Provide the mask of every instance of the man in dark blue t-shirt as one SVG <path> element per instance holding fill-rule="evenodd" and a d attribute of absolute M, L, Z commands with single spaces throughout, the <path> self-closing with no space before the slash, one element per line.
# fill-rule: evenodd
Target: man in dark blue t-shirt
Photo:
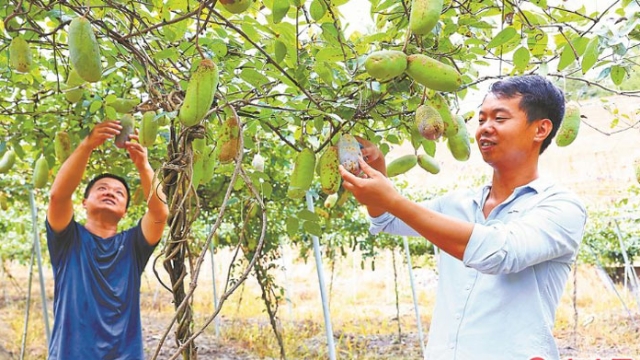
<path fill-rule="evenodd" d="M 122 127 L 118 121 L 107 121 L 97 125 L 62 165 L 52 185 L 46 221 L 48 246 L 54 273 L 54 325 L 49 350 L 49 360 L 70 359 L 144 359 L 140 314 L 140 279 L 146 264 L 161 238 L 168 215 L 165 196 L 154 178 L 154 173 L 148 161 L 147 150 L 137 142 L 137 135 L 131 135 L 125 146 L 131 160 L 138 170 L 144 196 L 147 201 L 147 210 L 137 225 L 127 230 L 118 232 L 118 223 L 125 215 L 130 199 L 130 192 L 125 180 L 115 175 L 103 174 L 96 177 L 87 185 L 82 203 L 86 213 L 86 222 L 83 226 L 74 220 L 72 196 L 82 180 L 84 173 L 93 150 L 120 133 Z"/>

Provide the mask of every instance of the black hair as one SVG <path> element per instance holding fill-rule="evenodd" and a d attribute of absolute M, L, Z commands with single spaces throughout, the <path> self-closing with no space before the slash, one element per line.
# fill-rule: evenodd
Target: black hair
<path fill-rule="evenodd" d="M 521 76 L 510 77 L 496 82 L 491 85 L 489 92 L 498 97 L 512 98 L 517 96 L 521 96 L 519 107 L 527 114 L 527 121 L 530 123 L 540 119 L 550 119 L 553 125 L 551 132 L 543 142 L 540 149 L 540 154 L 546 149 L 556 134 L 564 117 L 565 109 L 565 100 L 563 92 L 556 86 L 544 77 L 537 75 L 525 75 Z"/>
<path fill-rule="evenodd" d="M 127 196 L 126 208 L 128 209 L 130 203 L 130 199 L 131 199 L 129 186 L 124 178 L 113 174 L 108 173 L 104 173 L 94 177 L 87 185 L 84 192 L 84 200 L 88 197 L 91 189 L 95 184 L 99 180 L 105 178 L 111 178 L 120 181 L 124 186 L 126 190 Z"/>

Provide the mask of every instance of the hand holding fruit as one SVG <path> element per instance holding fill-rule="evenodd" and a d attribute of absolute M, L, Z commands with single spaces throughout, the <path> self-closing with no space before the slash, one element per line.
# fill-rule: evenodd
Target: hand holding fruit
<path fill-rule="evenodd" d="M 97 124 L 92 130 L 85 140 L 87 144 L 92 150 L 98 147 L 103 144 L 107 140 L 115 138 L 121 132 L 122 128 L 119 122 L 115 121 L 104 121 L 104 122 Z"/>
<path fill-rule="evenodd" d="M 366 176 L 366 178 L 359 178 L 347 171 L 342 165 L 338 168 L 343 179 L 343 187 L 352 193 L 358 202 L 368 207 L 374 207 L 386 210 L 400 195 L 396 190 L 391 181 L 382 173 L 378 171 L 365 162 L 362 158 L 358 158 L 360 167 Z"/>

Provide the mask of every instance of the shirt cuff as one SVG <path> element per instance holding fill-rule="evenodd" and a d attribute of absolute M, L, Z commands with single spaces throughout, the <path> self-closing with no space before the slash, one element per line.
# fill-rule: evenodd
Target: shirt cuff
<path fill-rule="evenodd" d="M 382 232 L 385 227 L 394 219 L 394 216 L 387 212 L 386 212 L 376 217 L 369 216 L 370 223 L 370 227 L 369 229 L 370 233 L 374 235 Z"/>

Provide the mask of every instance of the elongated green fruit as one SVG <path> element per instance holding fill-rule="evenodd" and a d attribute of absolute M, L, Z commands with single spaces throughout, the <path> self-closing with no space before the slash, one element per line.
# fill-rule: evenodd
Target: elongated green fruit
<path fill-rule="evenodd" d="M 460 88 L 462 81 L 461 77 L 455 68 L 422 54 L 412 54 L 407 57 L 407 67 L 405 71 L 415 81 L 428 88 L 439 91 L 455 91 Z"/>
<path fill-rule="evenodd" d="M 203 59 L 193 73 L 188 84 L 184 101 L 180 108 L 178 117 L 184 126 L 193 126 L 199 123 L 210 109 L 213 102 L 219 79 L 219 75 L 217 66 L 211 59 Z"/>
<path fill-rule="evenodd" d="M 68 133 L 64 131 L 60 131 L 56 133 L 54 140 L 54 150 L 57 161 L 62 164 L 71 154 L 73 150 L 71 146 L 71 141 L 70 137 Z"/>
<path fill-rule="evenodd" d="M 42 156 L 36 160 L 34 167 L 33 182 L 34 188 L 44 188 L 47 184 L 49 172 L 49 168 L 47 160 Z"/>
<path fill-rule="evenodd" d="M 323 192 L 330 195 L 336 193 L 339 189 L 342 179 L 339 170 L 339 159 L 337 147 L 331 146 L 321 155 L 318 164 L 321 187 Z"/>
<path fill-rule="evenodd" d="M 135 108 L 140 102 L 139 100 L 132 99 L 118 98 L 117 99 L 107 105 L 113 107 L 116 112 L 124 114 L 124 113 L 128 113 L 134 110 Z"/>
<path fill-rule="evenodd" d="M 454 158 L 459 161 L 465 161 L 469 159 L 471 149 L 469 136 L 463 116 L 456 116 L 456 120 L 458 124 L 458 132 L 453 136 L 448 138 L 447 145 Z"/>
<path fill-rule="evenodd" d="M 252 0 L 219 0 L 219 1 L 226 10 L 234 14 L 238 14 L 243 12 L 247 10 L 250 6 L 252 2 Z M 275 0 L 278 1 L 284 1 L 282 0 Z"/>
<path fill-rule="evenodd" d="M 121 148 L 125 148 L 126 142 L 130 140 L 130 135 L 134 133 L 134 127 L 135 129 L 134 123 L 135 121 L 133 116 L 129 114 L 124 114 L 120 120 L 120 124 L 122 128 L 119 134 L 115 138 L 115 143 L 116 147 Z"/>
<path fill-rule="evenodd" d="M 419 166 L 423 169 L 432 174 L 436 174 L 440 172 L 440 166 L 436 160 L 432 157 L 427 154 L 419 154 L 417 160 L 418 166 Z"/>
<path fill-rule="evenodd" d="M 357 176 L 360 176 L 362 172 L 358 160 L 358 158 L 362 156 L 360 145 L 356 138 L 349 134 L 343 134 L 339 140 L 337 144 L 339 159 L 341 165 L 348 171 Z"/>
<path fill-rule="evenodd" d="M 427 34 L 431 32 L 437 23 L 443 8 L 443 0 L 413 0 L 412 3 L 409 22 L 409 28 L 414 34 L 421 35 Z"/>
<path fill-rule="evenodd" d="M 292 199 L 297 199 L 303 197 L 310 187 L 314 177 L 315 159 L 315 154 L 310 148 L 305 148 L 297 154 L 287 193 L 288 197 Z"/>
<path fill-rule="evenodd" d="M 158 123 L 155 119 L 156 114 L 155 111 L 146 111 L 143 115 L 140 128 L 139 137 L 139 141 L 142 146 L 147 147 L 151 147 L 155 142 L 157 136 L 158 128 Z"/>
<path fill-rule="evenodd" d="M 86 81 L 79 76 L 77 72 L 73 69 L 70 70 L 66 83 L 66 88 L 64 92 L 66 100 L 72 103 L 77 103 L 82 97 L 85 90 L 81 87 Z"/>
<path fill-rule="evenodd" d="M 389 178 L 397 176 L 405 173 L 414 167 L 417 163 L 417 156 L 414 154 L 408 154 L 395 159 L 387 165 L 387 175 Z"/>
<path fill-rule="evenodd" d="M 15 153 L 13 150 L 7 150 L 0 161 L 0 174 L 8 172 L 13 166 L 15 163 L 16 158 Z"/>
<path fill-rule="evenodd" d="M 364 66 L 369 75 L 380 81 L 386 81 L 402 74 L 407 69 L 407 56 L 404 52 L 395 50 L 381 50 L 373 52 L 365 58 Z"/>
<path fill-rule="evenodd" d="M 0 193 L 0 209 L 4 210 L 2 211 L 7 211 L 9 208 L 7 197 L 4 193 Z"/>
<path fill-rule="evenodd" d="M 102 76 L 102 65 L 101 61 L 100 48 L 90 23 L 85 17 L 77 17 L 72 20 L 69 27 L 68 37 L 69 55 L 72 66 L 81 78 L 89 82 L 96 82 L 100 80 Z"/>
<path fill-rule="evenodd" d="M 12 68 L 16 71 L 23 73 L 29 72 L 32 66 L 32 57 L 31 50 L 28 44 L 25 39 L 20 36 L 16 36 L 18 37 L 13 38 L 10 44 L 9 51 L 10 63 Z"/>
<path fill-rule="evenodd" d="M 435 140 L 441 137 L 444 131 L 444 123 L 440 113 L 436 109 L 429 105 L 420 105 L 415 112 L 415 124 L 420 134 L 426 139 L 431 140 Z"/>
<path fill-rule="evenodd" d="M 239 150 L 239 124 L 237 118 L 233 116 L 230 116 L 223 125 L 218 142 L 220 146 L 220 151 L 218 154 L 218 160 L 222 163 L 226 163 L 232 161 L 237 157 Z"/>
<path fill-rule="evenodd" d="M 441 117 L 444 125 L 444 130 L 443 135 L 448 138 L 457 134 L 459 129 L 459 125 L 450 110 L 449 105 L 446 100 L 442 95 L 438 93 L 434 93 L 431 97 L 430 102 L 429 102 L 432 107 L 437 110 Z"/>
<path fill-rule="evenodd" d="M 579 106 L 575 103 L 571 102 L 566 105 L 565 115 L 556 135 L 555 141 L 557 146 L 562 147 L 570 145 L 576 138 L 578 134 L 580 126 L 581 120 L 581 116 Z"/>

